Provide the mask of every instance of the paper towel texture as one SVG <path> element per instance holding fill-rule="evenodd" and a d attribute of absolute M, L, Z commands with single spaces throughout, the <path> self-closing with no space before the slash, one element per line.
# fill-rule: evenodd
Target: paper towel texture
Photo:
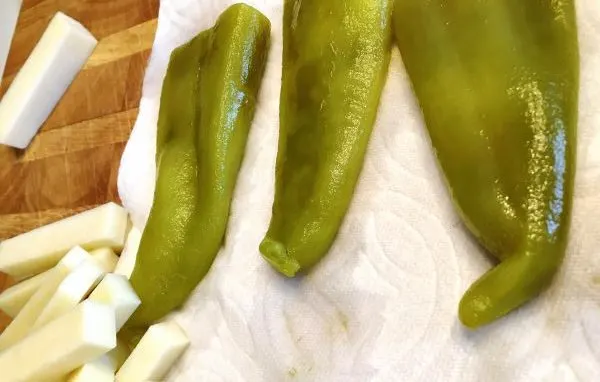
<path fill-rule="evenodd" d="M 581 53 L 581 85 L 577 185 L 571 239 L 565 264 L 551 289 L 519 311 L 475 333 L 462 328 L 457 317 L 457 305 L 465 289 L 492 265 L 459 221 L 442 182 L 419 111 L 396 47 L 363 172 L 350 211 L 328 256 L 306 277 L 289 281 L 273 271 L 260 256 L 258 247 L 268 227 L 273 199 L 281 69 L 283 0 L 247 0 L 272 20 L 272 49 L 234 198 L 226 241 L 208 277 L 200 284 L 183 310 L 173 315 L 191 337 L 192 345 L 170 376 L 171 381 L 539 381 L 600 381 L 600 98 L 600 1 L 577 0 Z M 139 116 L 123 156 L 119 177 L 119 192 L 137 227 L 143 228 L 151 206 L 155 179 L 155 138 L 161 88 L 171 50 L 213 25 L 219 14 L 235 0 L 162 0 L 154 49 L 147 69 Z"/>

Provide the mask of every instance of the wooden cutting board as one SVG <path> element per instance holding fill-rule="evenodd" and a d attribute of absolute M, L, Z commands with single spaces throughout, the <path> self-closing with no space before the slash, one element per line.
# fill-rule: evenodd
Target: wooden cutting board
<path fill-rule="evenodd" d="M 60 11 L 80 21 L 99 41 L 98 46 L 40 132 L 26 150 L 21 150 L 0 146 L 0 241 L 109 201 L 118 201 L 116 183 L 120 158 L 137 114 L 145 68 L 152 44 L 157 22 L 159 0 L 24 0 L 0 89 L 0 97 L 4 94 L 16 74 L 29 55 L 55 13 Z M 13 282 L 4 275 L 0 274 L 0 292 Z M 0 333 L 10 319 L 0 312 Z"/>

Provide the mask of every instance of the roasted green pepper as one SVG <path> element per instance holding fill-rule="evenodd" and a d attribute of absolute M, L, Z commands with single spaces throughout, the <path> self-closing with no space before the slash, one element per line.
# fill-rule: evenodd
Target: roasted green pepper
<path fill-rule="evenodd" d="M 188 43 L 176 49 L 172 54 L 162 91 L 157 140 L 157 178 L 154 203 L 144 231 L 131 281 L 143 303 L 130 320 L 130 326 L 145 326 L 159 319 L 182 304 L 208 271 L 223 242 L 228 219 L 232 195 L 243 156 L 248 135 L 266 62 L 270 35 L 270 22 L 260 12 L 246 5 L 238 4 L 229 8 L 222 14 L 213 28 L 203 32 Z"/>
<path fill-rule="evenodd" d="M 480 278 L 465 294 L 460 304 L 459 315 L 464 325 L 474 328 L 487 324 L 515 309 L 534 297 L 548 286 L 563 260 L 569 228 L 574 182 L 579 71 L 577 33 L 573 0 L 468 0 L 458 1 L 436 0 L 396 0 L 394 15 L 395 33 L 402 57 L 421 107 L 437 158 L 446 178 L 449 190 L 466 225 L 488 251 L 500 260 L 500 264 Z"/>
<path fill-rule="evenodd" d="M 372 130 L 389 63 L 393 33 L 391 27 L 392 0 L 347 0 L 342 2 L 327 0 L 284 0 L 284 31 L 283 66 L 280 113 L 280 132 L 276 173 L 276 187 L 272 218 L 268 232 L 260 247 L 263 256 L 280 272 L 291 277 L 301 270 L 311 267 L 323 257 L 332 244 L 349 205 L 361 170 L 366 149 Z"/>

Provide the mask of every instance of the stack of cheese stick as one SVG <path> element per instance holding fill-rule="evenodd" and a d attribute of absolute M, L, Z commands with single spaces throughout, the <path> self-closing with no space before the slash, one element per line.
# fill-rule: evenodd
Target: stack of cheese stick
<path fill-rule="evenodd" d="M 14 319 L 0 336 L 0 367 L 3 381 L 120 381 L 127 382 L 163 380 L 171 367 L 190 343 L 181 328 L 174 322 L 162 322 L 150 327 L 133 349 L 118 340 L 119 333 L 139 305 L 140 300 L 128 281 L 135 260 L 140 231 L 131 228 L 127 212 L 115 203 L 109 203 L 7 240 L 0 243 L 0 270 L 20 282 L 0 294 L 0 309 Z M 126 254 L 118 256 L 127 242 Z"/>

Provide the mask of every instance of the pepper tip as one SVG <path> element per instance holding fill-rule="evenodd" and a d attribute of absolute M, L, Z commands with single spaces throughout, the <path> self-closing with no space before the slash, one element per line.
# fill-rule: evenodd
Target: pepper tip
<path fill-rule="evenodd" d="M 289 256 L 288 252 L 282 243 L 273 240 L 269 238 L 265 238 L 260 246 L 260 251 L 265 259 L 277 270 L 284 275 L 288 277 L 295 277 L 300 270 L 302 268 L 296 258 Z"/>
<path fill-rule="evenodd" d="M 459 306 L 459 310 L 458 315 L 461 322 L 464 326 L 470 329 L 474 330 L 478 328 L 482 325 L 480 315 L 481 307 L 478 307 L 477 299 L 473 299 L 466 295 L 461 299 Z"/>

